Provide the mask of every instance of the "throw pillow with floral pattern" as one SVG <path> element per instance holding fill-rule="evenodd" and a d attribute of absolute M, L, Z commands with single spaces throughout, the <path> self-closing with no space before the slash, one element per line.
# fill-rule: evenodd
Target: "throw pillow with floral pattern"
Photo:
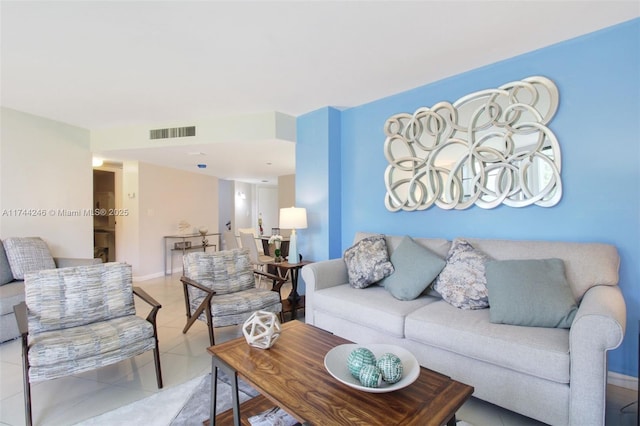
<path fill-rule="evenodd" d="M 481 309 L 489 307 L 487 284 L 485 273 L 485 263 L 492 259 L 480 250 L 474 248 L 468 241 L 459 238 L 454 240 L 446 258 L 446 265 L 437 278 L 434 285 L 435 290 L 439 293 L 445 301 L 460 309 Z"/>
<path fill-rule="evenodd" d="M 381 280 L 394 272 L 394 268 L 390 260 L 384 235 L 377 235 L 362 239 L 344 252 L 344 260 L 347 267 L 350 286 L 354 288 L 365 288 Z"/>

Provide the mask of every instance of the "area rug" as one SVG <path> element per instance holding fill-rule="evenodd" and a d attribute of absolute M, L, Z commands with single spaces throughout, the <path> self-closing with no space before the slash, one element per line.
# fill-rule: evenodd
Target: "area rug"
<path fill-rule="evenodd" d="M 76 426 L 130 425 L 177 426 L 200 426 L 209 418 L 211 383 L 211 373 L 180 385 L 162 391 L 142 400 L 130 404 L 77 424 Z M 217 412 L 220 413 L 230 408 L 232 399 L 230 381 L 228 377 L 221 371 L 219 371 L 217 394 Z M 240 379 L 238 381 L 240 403 L 258 395 L 257 391 Z M 456 426 L 473 426 L 459 419 Z"/>
<path fill-rule="evenodd" d="M 200 425 L 210 417 L 211 385 L 211 374 L 207 374 L 201 381 L 195 389 L 180 411 L 170 424 L 172 426 L 183 426 Z M 217 403 L 216 407 L 217 413 L 221 413 L 232 407 L 232 395 L 230 383 L 230 379 L 223 372 L 218 371 L 218 382 L 216 399 Z M 239 398 L 241 403 L 249 399 L 258 395 L 258 392 L 238 378 Z"/>
<path fill-rule="evenodd" d="M 185 383 L 161 391 L 151 396 L 79 423 L 75 426 L 90 426 L 135 425 L 168 426 L 201 426 L 203 421 L 209 418 L 211 383 L 211 373 L 193 379 Z M 230 408 L 232 399 L 230 382 L 228 377 L 219 370 L 217 393 L 217 411 L 220 413 Z M 239 379 L 239 395 L 241 403 L 259 394 L 254 389 Z"/>

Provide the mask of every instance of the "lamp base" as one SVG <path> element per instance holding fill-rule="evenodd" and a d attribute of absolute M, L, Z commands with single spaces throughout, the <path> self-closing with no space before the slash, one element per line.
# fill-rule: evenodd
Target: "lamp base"
<path fill-rule="evenodd" d="M 297 248 L 297 237 L 295 229 L 292 229 L 292 231 L 290 237 L 288 257 L 287 259 L 289 263 L 294 264 L 300 263 L 299 262 L 299 256 Z"/>

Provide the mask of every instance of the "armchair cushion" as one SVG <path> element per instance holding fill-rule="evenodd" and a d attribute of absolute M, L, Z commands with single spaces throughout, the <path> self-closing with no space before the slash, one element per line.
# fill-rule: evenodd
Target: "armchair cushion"
<path fill-rule="evenodd" d="M 27 272 L 25 280 L 31 284 L 25 287 L 25 300 L 29 309 L 29 329 L 32 334 L 56 329 L 68 328 L 135 314 L 135 309 L 131 287 L 131 268 L 123 268 L 121 263 L 102 264 Z"/>
<path fill-rule="evenodd" d="M 26 272 L 48 269 L 52 269 L 56 267 L 54 260 L 46 243 L 40 237 L 12 237 L 4 240 L 3 244 L 12 273 L 13 277 L 18 280 L 23 280 Z"/>
<path fill-rule="evenodd" d="M 262 289 L 253 288 L 251 289 L 229 294 L 214 296 L 211 306 L 213 327 L 221 327 L 231 325 L 241 324 L 254 312 L 260 310 L 279 313 L 281 309 L 281 303 L 279 293 Z M 192 311 L 196 310 L 204 298 L 203 296 L 190 301 Z M 203 312 L 198 319 L 206 322 L 206 312 Z"/>
<path fill-rule="evenodd" d="M 248 249 L 236 249 L 218 252 L 219 255 L 215 256 L 202 252 L 193 252 L 183 258 L 185 275 L 195 281 L 215 291 L 216 295 L 222 295 L 250 289 L 255 287 L 255 280 L 251 261 L 249 255 Z"/>
<path fill-rule="evenodd" d="M 135 315 L 116 318 L 106 321 L 93 323 L 89 325 L 45 332 L 33 336 L 30 340 L 29 360 L 30 364 L 29 377 L 32 382 L 57 378 L 105 366 L 140 354 L 155 347 L 154 329 L 151 323 Z M 70 358 L 69 353 L 75 354 Z"/>

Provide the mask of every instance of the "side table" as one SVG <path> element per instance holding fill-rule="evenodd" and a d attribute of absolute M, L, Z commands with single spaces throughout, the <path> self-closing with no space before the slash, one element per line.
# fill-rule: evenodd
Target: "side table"
<path fill-rule="evenodd" d="M 305 300 L 304 296 L 300 296 L 297 291 L 299 271 L 302 267 L 313 262 L 304 260 L 298 263 L 289 263 L 288 261 L 280 262 L 270 262 L 266 264 L 275 268 L 279 276 L 285 276 L 287 271 L 290 273 L 292 286 L 291 292 L 287 298 L 282 300 L 283 310 L 283 314 L 286 312 L 291 312 L 291 318 L 295 320 L 297 316 L 296 314 L 297 310 L 305 307 Z M 284 269 L 284 275 L 282 272 Z"/>

